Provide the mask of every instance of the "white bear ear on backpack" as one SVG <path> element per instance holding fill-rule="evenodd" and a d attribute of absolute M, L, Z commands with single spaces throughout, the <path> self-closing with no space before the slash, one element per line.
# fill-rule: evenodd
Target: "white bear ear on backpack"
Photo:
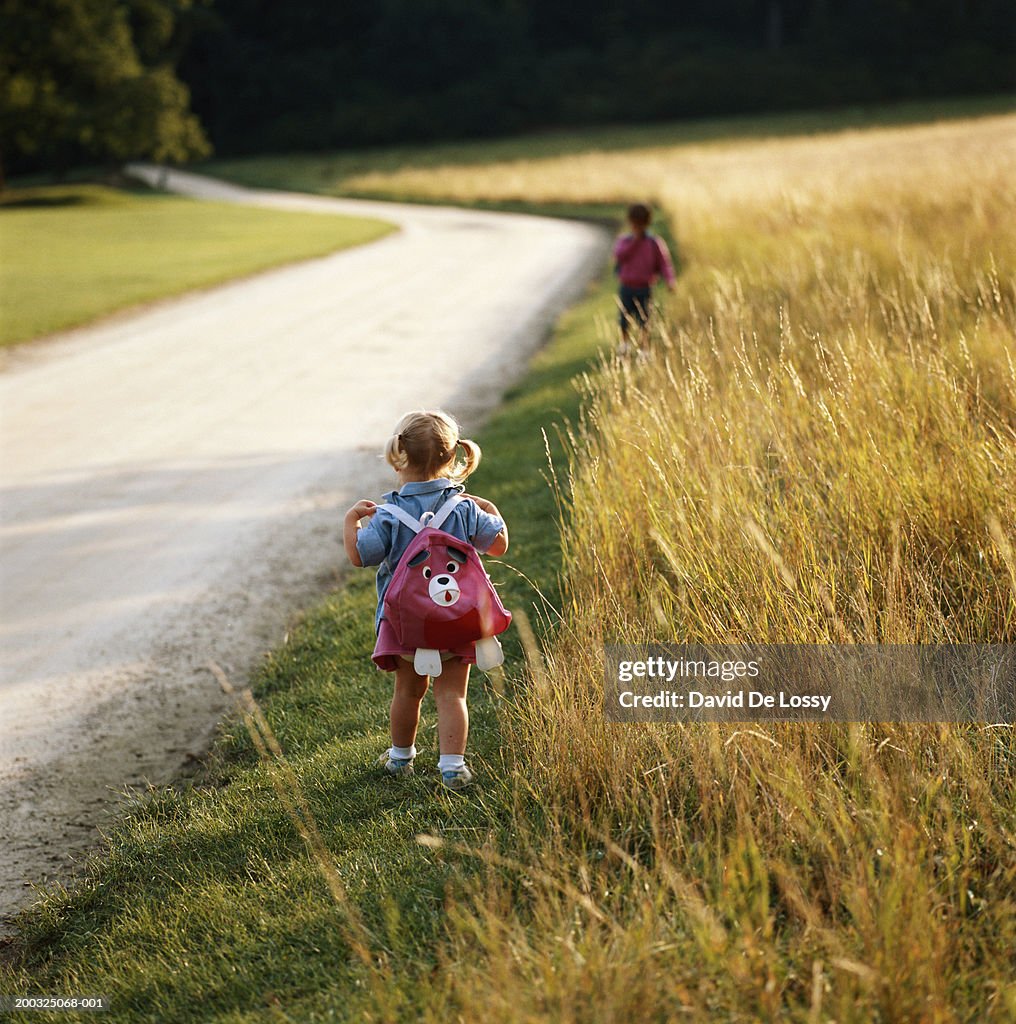
<path fill-rule="evenodd" d="M 474 645 L 476 660 L 476 665 L 479 670 L 486 672 L 503 664 L 504 660 L 503 650 L 497 637 L 492 636 L 478 639 Z"/>
<path fill-rule="evenodd" d="M 414 657 L 414 668 L 418 675 L 436 677 L 441 674 L 443 665 L 439 650 L 434 649 L 417 648 Z"/>

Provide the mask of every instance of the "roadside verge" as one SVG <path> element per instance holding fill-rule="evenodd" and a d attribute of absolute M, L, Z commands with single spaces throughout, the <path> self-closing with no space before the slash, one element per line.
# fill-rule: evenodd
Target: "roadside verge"
<path fill-rule="evenodd" d="M 510 668 L 503 682 L 475 676 L 471 697 L 471 760 L 482 783 L 465 799 L 442 792 L 428 763 L 437 760 L 433 710 L 428 697 L 419 743 L 421 771 L 409 785 L 385 783 L 372 763 L 386 744 L 388 683 L 369 663 L 373 601 L 372 573 L 363 572 L 301 619 L 283 646 L 265 657 L 252 687 L 337 870 L 347 903 L 337 906 L 323 874 L 273 788 L 287 770 L 260 757 L 242 720 L 229 720 L 199 777 L 177 789 L 155 792 L 110 833 L 107 855 L 92 860 L 86 878 L 72 892 L 57 888 L 37 908 L 20 916 L 21 939 L 9 945 L 0 977 L 2 991 L 95 991 L 111 996 L 111 1020 L 147 1018 L 205 1020 L 282 1005 L 288 1013 L 332 1012 L 353 1020 L 359 965 L 350 955 L 350 906 L 377 949 L 392 962 L 430 958 L 442 925 L 445 888 L 461 884 L 463 868 L 435 858 L 414 840 L 417 834 L 443 832 L 479 842 L 505 819 L 512 788 L 505 783 L 499 736 L 499 708 L 522 673 L 522 651 L 515 629 L 506 645 Z M 486 460 L 469 487 L 497 502 L 512 527 L 512 549 L 506 563 L 490 566 L 509 606 L 540 626 L 537 610 L 554 607 L 559 559 L 555 496 L 547 480 L 547 447 L 559 454 L 554 425 L 576 417 L 581 402 L 575 379 L 592 364 L 608 332 L 596 329 L 614 316 L 609 286 L 601 280 L 583 301 L 562 316 L 550 340 L 479 436 Z"/>

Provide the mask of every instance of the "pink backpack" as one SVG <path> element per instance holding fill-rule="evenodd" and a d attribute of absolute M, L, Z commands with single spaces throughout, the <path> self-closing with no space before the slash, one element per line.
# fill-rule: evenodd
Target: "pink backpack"
<path fill-rule="evenodd" d="M 390 503 L 380 506 L 417 534 L 400 559 L 384 596 L 384 613 L 401 645 L 415 651 L 414 668 L 422 675 L 438 676 L 441 670 L 440 652 L 474 642 L 477 668 L 487 671 L 501 664 L 505 658 L 496 636 L 508 629 L 512 615 L 505 609 L 482 564 L 479 554 L 473 546 L 440 529 L 457 504 L 466 499 L 454 494 L 435 512 L 426 512 L 419 521 L 397 505 Z"/>

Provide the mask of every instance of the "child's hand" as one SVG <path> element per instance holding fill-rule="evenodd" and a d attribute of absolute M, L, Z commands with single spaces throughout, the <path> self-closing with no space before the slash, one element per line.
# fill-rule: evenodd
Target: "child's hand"
<path fill-rule="evenodd" d="M 356 545 L 356 540 L 359 521 L 364 518 L 371 518 L 377 511 L 376 503 L 367 499 L 362 499 L 347 510 L 344 520 L 343 539 L 345 551 L 350 561 L 354 566 L 361 567 L 362 563 Z"/>
<path fill-rule="evenodd" d="M 494 504 L 488 500 L 478 496 L 466 493 L 462 493 L 462 497 L 473 501 L 481 510 L 490 514 L 500 516 L 500 514 Z"/>
<path fill-rule="evenodd" d="M 355 515 L 358 521 L 364 518 L 370 518 L 376 513 L 377 509 L 376 503 L 368 499 L 361 499 L 348 510 L 347 516 Z"/>
<path fill-rule="evenodd" d="M 486 553 L 496 557 L 504 554 L 508 547 L 508 535 L 507 526 L 504 526 Z M 502 516 L 494 503 L 481 497 L 464 493 L 462 497 L 467 498 L 475 502 L 482 511 L 503 520 Z"/>

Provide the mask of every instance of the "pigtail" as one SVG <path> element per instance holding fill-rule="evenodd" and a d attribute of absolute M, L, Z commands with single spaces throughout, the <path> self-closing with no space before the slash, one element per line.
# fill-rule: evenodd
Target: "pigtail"
<path fill-rule="evenodd" d="M 420 410 L 403 415 L 386 445 L 383 458 L 398 472 L 409 468 L 421 474 L 441 475 L 461 484 L 480 464 L 481 451 L 476 443 L 467 439 L 458 439 L 459 427 L 455 420 L 445 412 Z M 458 458 L 460 448 L 464 457 Z"/>
<path fill-rule="evenodd" d="M 407 455 L 403 448 L 401 433 L 395 433 L 389 439 L 386 445 L 384 456 L 386 461 L 397 471 L 404 469 L 408 461 Z"/>
<path fill-rule="evenodd" d="M 460 439 L 456 445 L 463 451 L 464 462 L 457 462 L 450 477 L 460 484 L 477 469 L 480 463 L 482 454 L 480 447 L 476 442 L 468 439 Z"/>

